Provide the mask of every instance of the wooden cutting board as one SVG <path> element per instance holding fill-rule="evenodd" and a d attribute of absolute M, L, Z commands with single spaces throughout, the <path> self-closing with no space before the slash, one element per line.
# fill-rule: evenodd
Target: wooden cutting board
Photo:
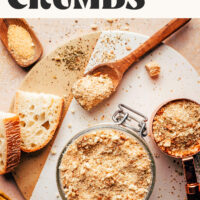
<path fill-rule="evenodd" d="M 61 96 L 65 99 L 64 105 L 64 109 L 62 119 L 63 119 L 67 111 L 69 106 L 72 99 L 71 90 L 72 85 L 78 78 L 82 76 L 86 66 L 89 60 L 98 39 L 101 33 L 93 33 L 70 41 L 66 44 L 58 48 L 35 65 L 27 75 L 19 89 L 24 91 L 37 92 L 41 92 L 53 94 Z M 54 138 L 47 147 L 40 151 L 33 153 L 22 153 L 22 159 L 20 164 L 13 173 L 13 175 L 19 188 L 26 199 L 30 199 L 30 198 L 38 179 L 52 146 L 54 140 L 56 136 L 56 133 Z M 11 105 L 11 113 L 13 110 L 13 105 Z"/>

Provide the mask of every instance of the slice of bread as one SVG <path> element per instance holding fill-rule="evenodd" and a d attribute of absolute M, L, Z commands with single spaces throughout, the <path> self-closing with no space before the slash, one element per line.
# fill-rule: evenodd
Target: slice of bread
<path fill-rule="evenodd" d="M 39 150 L 48 144 L 48 143 L 52 138 L 58 126 L 61 117 L 64 100 L 60 97 L 55 95 L 40 93 L 34 93 L 30 92 L 18 91 L 16 94 L 14 106 L 14 112 L 19 115 L 20 120 L 21 134 L 21 150 L 25 152 L 33 152 Z"/>
<path fill-rule="evenodd" d="M 0 174 L 4 174 L 9 172 L 13 170 L 18 164 L 20 160 L 21 151 L 20 148 L 21 143 L 20 138 L 20 131 L 19 118 L 17 115 L 9 113 L 0 112 Z"/>

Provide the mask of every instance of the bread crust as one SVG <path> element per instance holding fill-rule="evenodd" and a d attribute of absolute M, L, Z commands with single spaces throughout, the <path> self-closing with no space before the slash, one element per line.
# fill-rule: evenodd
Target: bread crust
<path fill-rule="evenodd" d="M 24 152 L 29 153 L 37 151 L 42 149 L 43 148 L 50 142 L 54 135 L 59 125 L 61 119 L 64 102 L 64 100 L 62 97 L 59 107 L 60 112 L 59 113 L 59 117 L 58 117 L 54 128 L 51 132 L 48 138 L 42 146 L 41 144 L 41 146 L 30 149 L 28 149 L 21 145 L 21 150 Z"/>
<path fill-rule="evenodd" d="M 20 133 L 19 118 L 18 116 L 14 116 L 9 118 L 4 119 L 4 124 L 6 133 L 5 137 L 6 135 L 6 158 L 4 171 L 1 171 L 0 174 L 4 174 L 9 172 L 11 171 L 18 165 L 20 161 L 21 151 L 20 149 L 21 143 Z"/>

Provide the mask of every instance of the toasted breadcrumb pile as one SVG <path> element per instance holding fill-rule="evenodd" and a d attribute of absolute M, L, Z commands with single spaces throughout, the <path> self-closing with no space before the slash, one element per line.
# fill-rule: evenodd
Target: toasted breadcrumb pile
<path fill-rule="evenodd" d="M 29 33 L 26 29 L 20 26 L 16 25 L 12 24 L 14 25 L 9 25 L 8 30 L 8 45 L 12 53 L 16 59 L 17 60 L 25 62 L 32 60 L 35 54 L 35 46 Z"/>
<path fill-rule="evenodd" d="M 162 150 L 166 152 L 171 155 L 181 157 L 191 155 L 197 152 L 200 148 L 200 105 L 191 101 L 187 100 L 177 100 L 166 105 L 159 110 L 156 115 L 153 122 L 153 133 L 155 140 Z"/>
<path fill-rule="evenodd" d="M 152 181 L 151 161 L 148 154 L 142 145 L 137 142 L 134 138 L 126 136 L 126 135 L 118 131 L 110 129 L 104 130 L 96 130 L 80 137 L 69 146 L 63 157 L 59 168 L 60 172 L 61 181 L 67 200 L 86 200 L 90 199 L 95 200 L 104 199 L 117 200 L 144 200 L 147 194 Z"/>
<path fill-rule="evenodd" d="M 89 110 L 96 106 L 98 104 L 102 101 L 110 96 L 114 90 L 113 82 L 112 81 L 108 76 L 104 75 L 96 76 L 88 75 L 78 80 L 74 85 L 72 89 L 72 92 L 74 96 L 78 102 L 84 109 Z"/>

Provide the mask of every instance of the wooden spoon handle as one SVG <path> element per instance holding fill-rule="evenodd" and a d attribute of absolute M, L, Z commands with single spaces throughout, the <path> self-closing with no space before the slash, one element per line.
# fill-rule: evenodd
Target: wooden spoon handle
<path fill-rule="evenodd" d="M 172 20 L 157 32 L 145 42 L 141 45 L 135 50 L 127 56 L 124 58 L 118 61 L 117 62 L 117 66 L 118 66 L 120 71 L 124 73 L 131 65 L 148 52 L 153 49 L 158 45 L 164 40 L 179 29 L 191 20 L 190 18 L 176 18 Z"/>

